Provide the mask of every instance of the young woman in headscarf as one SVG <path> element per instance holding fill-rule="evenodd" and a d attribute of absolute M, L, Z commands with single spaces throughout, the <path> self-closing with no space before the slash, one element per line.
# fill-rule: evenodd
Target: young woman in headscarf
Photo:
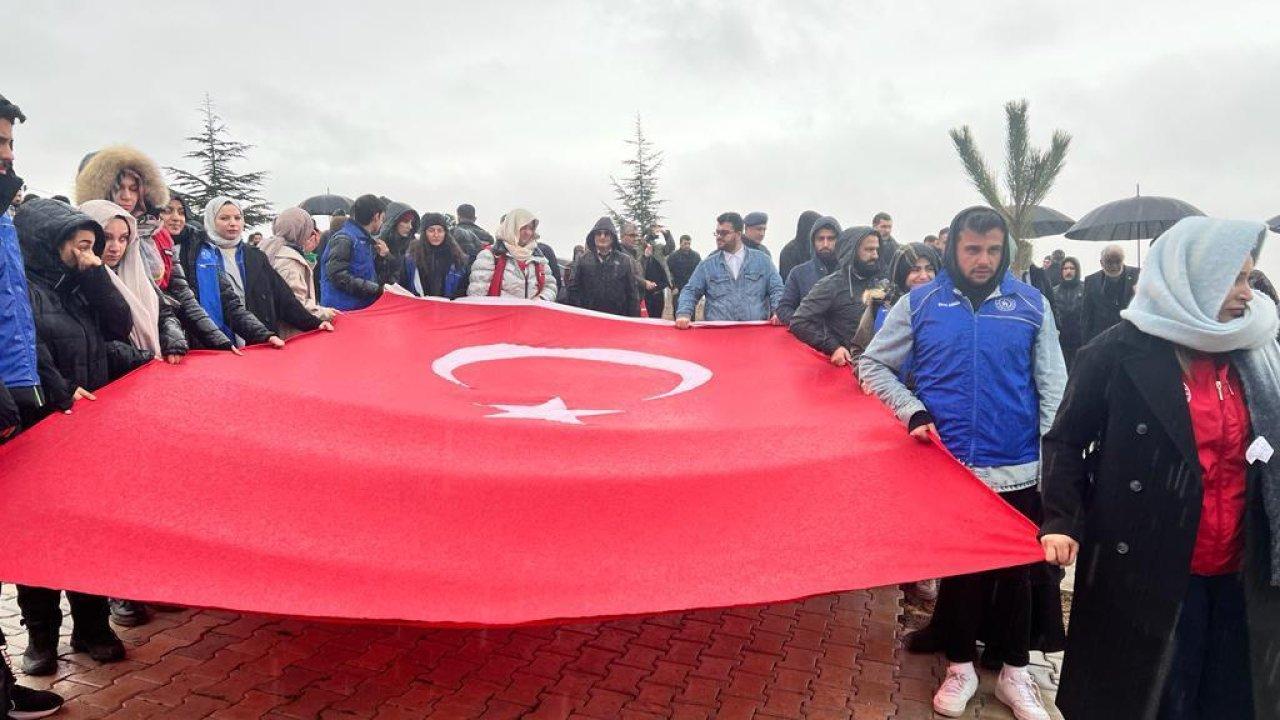
<path fill-rule="evenodd" d="M 312 264 L 306 257 L 315 250 L 319 242 L 320 234 L 311 215 L 301 208 L 293 207 L 283 211 L 273 222 L 273 236 L 262 241 L 258 247 L 269 259 L 273 268 L 281 277 L 297 299 L 314 316 L 322 321 L 330 321 L 338 314 L 337 310 L 318 305 Z M 301 331 L 287 323 L 281 323 L 281 335 L 285 340 Z"/>
<path fill-rule="evenodd" d="M 227 324 L 229 306 L 223 299 L 219 284 L 219 277 L 228 277 L 235 296 L 243 300 L 244 306 L 273 334 L 265 340 L 276 347 L 284 347 L 284 342 L 278 335 L 281 321 L 305 331 L 319 328 L 332 331 L 332 324 L 315 317 L 298 300 L 261 250 L 245 243 L 242 238 L 244 223 L 240 204 L 227 196 L 219 196 L 208 203 L 204 211 L 205 228 L 193 242 L 184 244 L 180 253 L 181 265 L 200 304 L 225 334 L 236 336 L 237 345 L 252 344 L 252 339 L 241 336 Z"/>
<path fill-rule="evenodd" d="M 867 289 L 864 293 L 865 308 L 850 345 L 851 364 L 854 364 L 856 374 L 856 362 L 882 325 L 885 317 L 898 299 L 912 290 L 933 280 L 942 265 L 942 259 L 933 248 L 923 243 L 911 243 L 900 247 L 890 265 L 891 283 Z"/>
<path fill-rule="evenodd" d="M 557 283 L 547 260 L 537 248 L 537 218 L 527 209 L 515 209 L 505 215 L 501 222 L 495 244 L 480 251 L 472 266 L 467 296 L 503 296 L 554 302 L 557 295 Z"/>
<path fill-rule="evenodd" d="M 1275 340 L 1280 323 L 1274 302 L 1247 285 L 1266 231 L 1263 223 L 1194 217 L 1181 220 L 1155 242 L 1121 322 L 1080 349 L 1055 423 L 1044 439 L 1042 543 L 1047 561 L 1065 566 L 1080 559 L 1057 704 L 1067 720 L 1101 720 L 1138 718 L 1235 720 L 1280 718 L 1280 459 L 1273 459 L 1271 446 L 1280 436 L 1280 349 Z"/>
<path fill-rule="evenodd" d="M 422 229 L 419 236 L 409 243 L 399 284 L 419 296 L 443 297 L 451 300 L 467 293 L 467 256 L 456 241 L 447 234 L 447 221 L 443 214 L 433 212 L 422 215 Z"/>
<path fill-rule="evenodd" d="M 88 155 L 82 160 L 75 182 L 75 198 L 77 205 L 96 199 L 108 200 L 120 206 L 136 220 L 139 250 L 149 275 L 162 287 L 167 284 L 173 261 L 171 244 L 163 253 L 153 239 L 154 232 L 160 227 L 159 214 L 169 203 L 169 194 L 158 165 L 149 157 L 135 148 L 117 144 Z"/>

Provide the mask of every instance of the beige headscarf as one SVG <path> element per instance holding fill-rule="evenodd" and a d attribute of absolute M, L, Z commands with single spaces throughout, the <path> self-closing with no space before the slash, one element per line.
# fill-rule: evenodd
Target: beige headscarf
<path fill-rule="evenodd" d="M 258 246 L 270 259 L 274 259 L 278 252 L 285 246 L 290 246 L 301 252 L 305 241 L 315 226 L 312 216 L 306 211 L 297 207 L 290 207 L 280 213 L 274 221 L 272 227 L 272 236 L 260 242 Z"/>
<path fill-rule="evenodd" d="M 536 228 L 538 220 L 529 210 L 518 208 L 506 213 L 497 231 L 497 239 L 503 242 L 508 252 L 519 262 L 527 262 L 537 248 Z M 519 243 L 520 229 L 533 223 L 534 234 L 524 246 Z"/>
<path fill-rule="evenodd" d="M 124 220 L 128 226 L 129 238 L 126 249 L 116 268 L 108 268 L 113 283 L 129 305 L 133 321 L 133 327 L 130 334 L 130 341 L 137 348 L 150 351 L 158 358 L 162 353 L 159 341 L 159 294 L 143 259 L 136 219 L 117 204 L 108 200 L 95 199 L 82 203 L 78 208 L 104 228 L 115 217 Z"/>

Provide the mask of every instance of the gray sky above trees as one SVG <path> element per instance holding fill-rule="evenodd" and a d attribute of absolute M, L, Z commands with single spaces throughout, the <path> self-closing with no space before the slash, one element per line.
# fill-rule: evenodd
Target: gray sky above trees
<path fill-rule="evenodd" d="M 526 206 L 542 219 L 542 237 L 563 253 L 581 241 L 612 195 L 607 176 L 622 173 L 634 114 L 641 112 L 647 134 L 667 156 L 662 179 L 669 227 L 708 250 L 716 214 L 725 210 L 770 212 L 769 244 L 776 250 L 792 235 L 798 212 L 811 207 L 851 224 L 865 224 L 878 209 L 894 214 L 899 240 L 916 240 L 946 224 L 956 211 L 976 202 L 946 132 L 969 123 L 992 164 L 1003 163 L 1003 102 L 1024 96 L 1030 101 L 1033 141 L 1044 146 L 1055 127 L 1075 136 L 1068 163 L 1046 203 L 1077 218 L 1098 204 L 1132 194 L 1139 181 L 1144 194 L 1179 196 L 1213 215 L 1263 220 L 1280 212 L 1280 41 L 1280 6 L 1273 2 L 985 2 L 977 4 L 838 1 L 649 2 L 632 4 L 588 2 L 118 2 L 21 2 L 6 10 L 0 47 L 1 92 L 22 106 L 31 121 L 18 129 L 16 167 L 37 193 L 70 192 L 76 164 L 87 151 L 118 141 L 136 145 L 165 165 L 183 165 L 184 137 L 197 131 L 202 93 L 209 90 L 235 138 L 257 145 L 239 170 L 270 169 L 267 195 L 278 210 L 328 188 L 350 196 L 370 191 L 438 211 L 471 201 L 489 227 L 510 207 Z M 1099 247 L 1066 243 L 1093 269 Z M 1263 267 L 1280 268 L 1272 249 Z"/>

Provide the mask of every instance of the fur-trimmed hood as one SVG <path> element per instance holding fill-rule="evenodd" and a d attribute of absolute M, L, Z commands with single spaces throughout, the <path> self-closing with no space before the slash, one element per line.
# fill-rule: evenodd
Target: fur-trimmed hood
<path fill-rule="evenodd" d="M 169 192 L 159 167 L 151 158 L 135 148 L 124 145 L 113 145 L 88 155 L 82 160 L 75 182 L 75 203 L 78 205 L 90 200 L 101 199 L 112 200 L 111 192 L 122 169 L 131 169 L 140 175 L 145 190 L 144 203 L 146 212 L 156 211 L 166 206 L 169 200 Z"/>

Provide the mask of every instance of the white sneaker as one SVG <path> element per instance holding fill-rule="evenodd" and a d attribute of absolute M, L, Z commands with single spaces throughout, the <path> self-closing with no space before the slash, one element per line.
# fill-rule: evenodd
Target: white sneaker
<path fill-rule="evenodd" d="M 975 694 L 979 686 L 979 679 L 972 663 L 954 663 L 949 665 L 946 678 L 933 697 L 933 710 L 944 717 L 957 718 L 964 714 L 968 704 Z"/>
<path fill-rule="evenodd" d="M 1015 668 L 1005 665 L 1000 674 L 995 689 L 995 696 L 1012 711 L 1017 720 L 1052 720 L 1045 706 L 1038 685 L 1025 668 Z"/>

